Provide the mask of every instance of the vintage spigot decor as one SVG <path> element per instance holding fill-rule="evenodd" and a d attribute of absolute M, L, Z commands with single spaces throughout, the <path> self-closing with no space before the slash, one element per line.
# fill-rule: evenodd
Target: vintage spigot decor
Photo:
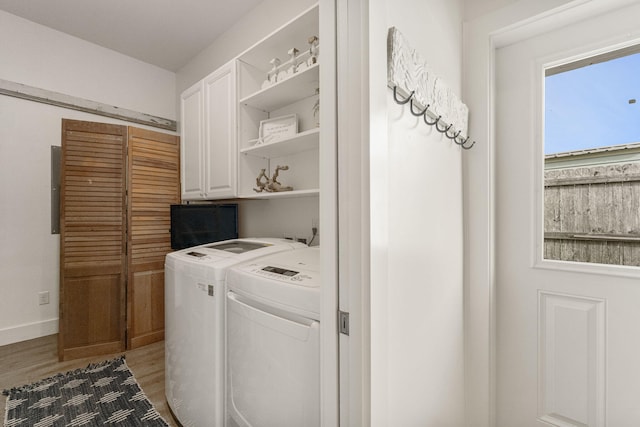
<path fill-rule="evenodd" d="M 266 173 L 266 169 L 261 169 L 260 173 L 256 179 L 256 188 L 254 188 L 254 191 L 259 193 L 264 191 L 265 192 L 279 192 L 292 191 L 294 187 L 288 186 L 283 186 L 278 180 L 279 172 L 287 170 L 290 168 L 287 166 L 282 166 L 278 165 L 270 179 Z"/>

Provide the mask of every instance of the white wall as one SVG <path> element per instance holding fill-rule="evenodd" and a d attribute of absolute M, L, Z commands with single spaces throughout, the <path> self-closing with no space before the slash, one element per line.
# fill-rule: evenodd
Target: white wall
<path fill-rule="evenodd" d="M 407 109 L 395 104 L 391 90 L 386 88 L 386 37 L 388 28 L 395 25 L 431 65 L 435 73 L 444 79 L 458 95 L 461 91 L 462 56 L 462 2 L 431 0 L 382 0 L 370 2 L 370 30 L 371 160 L 370 165 L 372 202 L 371 215 L 372 250 L 371 257 L 371 342 L 372 348 L 371 426 L 462 426 L 464 422 L 463 246 L 461 149 L 410 114 Z M 379 132 L 378 120 L 386 120 L 388 132 Z M 386 199 L 386 207 L 378 209 L 375 204 Z M 387 236 L 379 236 L 379 230 L 386 230 Z"/>
<path fill-rule="evenodd" d="M 520 0 L 463 0 L 464 8 L 464 21 L 470 21 L 494 11 L 505 7 L 511 3 L 514 3 Z"/>
<path fill-rule="evenodd" d="M 244 16 L 210 45 L 177 72 L 177 95 L 222 65 L 234 58 L 289 21 L 315 4 L 317 0 L 265 0 Z M 312 220 L 319 218 L 318 197 L 305 197 L 301 198 L 266 201 L 243 201 L 239 206 L 239 225 L 241 237 L 281 237 L 285 235 L 311 237 Z M 286 58 L 286 51 L 283 51 L 281 59 Z M 176 102 L 179 106 L 179 95 Z"/>
<path fill-rule="evenodd" d="M 119 107 L 171 119 L 176 118 L 175 99 L 175 74 L 107 49 L 31 22 L 0 10 L 0 32 L 3 42 L 0 46 L 0 53 L 4 59 L 0 64 L 0 78 Z"/>
<path fill-rule="evenodd" d="M 319 206 L 319 197 L 305 197 L 302 201 L 295 198 L 270 200 L 241 201 L 239 205 L 239 225 L 241 237 L 278 237 L 305 238 L 308 242 L 312 236 L 312 219 L 318 220 Z M 320 244 L 319 235 L 313 241 L 314 246 Z"/>
<path fill-rule="evenodd" d="M 0 206 L 0 345 L 55 333 L 58 326 L 59 262 L 59 235 L 50 234 L 50 145 L 60 145 L 62 118 L 125 124 L 115 120 L 0 95 L 0 194 L 3 200 Z M 0 11 L 0 78 L 45 89 L 175 120 L 175 74 Z M 50 304 L 39 306 L 37 294 L 41 291 L 50 291 Z"/>

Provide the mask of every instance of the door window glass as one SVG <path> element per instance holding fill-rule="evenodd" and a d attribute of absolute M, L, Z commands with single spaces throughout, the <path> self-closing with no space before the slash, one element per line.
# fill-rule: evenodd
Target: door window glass
<path fill-rule="evenodd" d="M 640 46 L 634 46 L 545 70 L 544 89 L 544 259 L 619 265 L 640 266 Z"/>

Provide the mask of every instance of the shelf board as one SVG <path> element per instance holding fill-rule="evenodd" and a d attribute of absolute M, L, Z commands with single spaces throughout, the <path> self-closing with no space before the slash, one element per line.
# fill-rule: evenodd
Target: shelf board
<path fill-rule="evenodd" d="M 261 193 L 245 194 L 237 196 L 241 199 L 278 199 L 287 198 L 304 197 L 308 197 L 319 196 L 320 190 L 318 189 L 310 189 L 306 190 L 298 190 L 282 192 L 271 193 L 265 192 Z"/>
<path fill-rule="evenodd" d="M 250 106 L 267 112 L 275 110 L 299 100 L 315 94 L 319 83 L 319 64 L 315 64 L 310 67 L 286 79 L 246 97 L 240 100 L 240 104 Z"/>
<path fill-rule="evenodd" d="M 310 36 L 319 36 L 319 4 L 316 2 L 315 4 L 274 31 L 269 35 L 240 54 L 238 59 L 244 62 L 260 68 L 264 67 L 270 69 L 269 62 L 272 58 L 284 55 L 287 49 L 296 47 L 300 52 L 310 49 L 307 40 Z"/>
<path fill-rule="evenodd" d="M 272 158 L 281 157 L 309 150 L 318 149 L 319 145 L 319 128 L 315 128 L 297 134 L 296 136 L 282 140 L 273 142 L 266 144 L 256 145 L 239 150 L 243 154 L 250 155 L 267 159 Z"/>

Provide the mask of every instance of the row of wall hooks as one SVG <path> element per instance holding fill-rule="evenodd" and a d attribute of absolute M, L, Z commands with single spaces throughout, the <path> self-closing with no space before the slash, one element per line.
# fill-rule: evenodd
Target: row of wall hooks
<path fill-rule="evenodd" d="M 437 75 L 419 51 L 413 48 L 407 40 L 397 28 L 391 27 L 388 32 L 387 43 L 387 86 L 393 90 L 394 100 L 401 105 L 407 105 L 408 109 L 412 115 L 419 118 L 465 150 L 469 150 L 475 145 L 475 141 L 471 141 L 467 133 L 468 127 L 469 109 L 441 77 Z"/>
<path fill-rule="evenodd" d="M 452 130 L 453 124 L 446 124 L 440 115 L 436 115 L 429 110 L 430 105 L 428 105 L 422 109 L 415 107 L 416 103 L 413 98 L 416 91 L 411 91 L 409 95 L 403 99 L 398 95 L 398 86 L 393 86 L 393 94 L 395 102 L 401 105 L 409 104 L 409 110 L 411 114 L 417 117 L 422 117 L 424 123 L 430 126 L 434 126 L 436 130 L 461 147 L 466 150 L 471 149 L 475 144 L 475 140 L 468 144 L 470 137 L 468 136 L 464 138 L 460 136 L 461 131 Z"/>

